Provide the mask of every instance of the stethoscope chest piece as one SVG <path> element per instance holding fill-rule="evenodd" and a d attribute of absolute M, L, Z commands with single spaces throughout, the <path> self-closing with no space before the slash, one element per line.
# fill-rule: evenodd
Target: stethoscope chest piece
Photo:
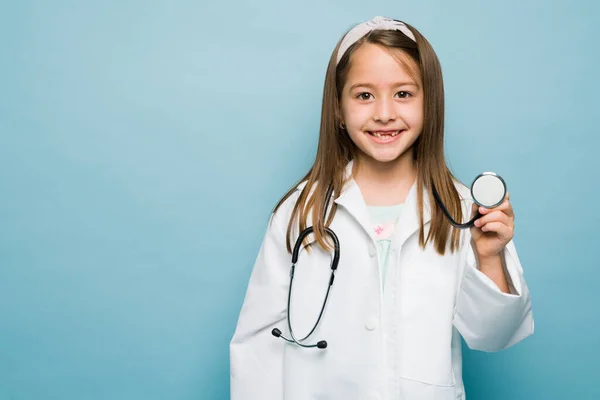
<path fill-rule="evenodd" d="M 487 208 L 494 208 L 502 203 L 506 195 L 507 190 L 505 182 L 500 176 L 493 172 L 484 172 L 475 178 L 471 186 L 471 194 L 474 202 L 480 206 Z"/>

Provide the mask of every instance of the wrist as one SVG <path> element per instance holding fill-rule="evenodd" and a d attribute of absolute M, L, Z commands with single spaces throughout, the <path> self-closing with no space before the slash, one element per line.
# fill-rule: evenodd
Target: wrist
<path fill-rule="evenodd" d="M 480 263 L 488 264 L 492 263 L 496 263 L 496 262 L 501 260 L 501 253 L 496 253 L 498 254 L 489 255 L 485 255 L 477 254 L 477 257 Z"/>
<path fill-rule="evenodd" d="M 488 276 L 498 287 L 502 292 L 506 293 L 510 293 L 510 289 L 508 284 L 507 275 L 505 272 L 503 253 L 499 253 L 491 256 L 478 257 L 478 267 L 479 271 Z"/>
<path fill-rule="evenodd" d="M 502 267 L 502 252 L 491 254 L 481 254 L 479 251 L 475 250 L 476 257 L 478 265 L 480 270 L 494 270 Z"/>

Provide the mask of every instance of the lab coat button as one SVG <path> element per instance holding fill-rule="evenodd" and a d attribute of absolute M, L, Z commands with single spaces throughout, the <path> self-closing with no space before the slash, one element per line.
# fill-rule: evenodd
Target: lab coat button
<path fill-rule="evenodd" d="M 376 251 L 375 247 L 373 243 L 369 243 L 368 250 L 370 256 L 373 257 L 375 256 L 376 252 Z"/>
<path fill-rule="evenodd" d="M 368 318 L 367 323 L 366 321 L 365 327 L 367 330 L 372 331 L 376 329 L 378 322 L 377 318 L 373 316 L 373 317 Z"/>

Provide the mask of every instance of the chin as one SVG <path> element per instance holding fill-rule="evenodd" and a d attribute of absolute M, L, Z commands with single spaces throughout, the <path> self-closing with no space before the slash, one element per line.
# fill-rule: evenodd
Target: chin
<path fill-rule="evenodd" d="M 401 154 L 393 155 L 375 155 L 371 154 L 367 156 L 374 161 L 380 163 L 392 163 L 396 161 L 400 158 Z"/>
<path fill-rule="evenodd" d="M 369 154 L 371 158 L 381 162 L 391 162 L 396 160 L 406 155 L 407 152 L 406 149 L 388 149 L 388 151 L 376 151 Z"/>
<path fill-rule="evenodd" d="M 407 149 L 395 149 L 392 151 L 376 151 L 362 152 L 362 155 L 365 156 L 375 162 L 384 164 L 398 162 L 409 157 L 413 158 L 412 157 L 412 152 L 410 147 Z"/>

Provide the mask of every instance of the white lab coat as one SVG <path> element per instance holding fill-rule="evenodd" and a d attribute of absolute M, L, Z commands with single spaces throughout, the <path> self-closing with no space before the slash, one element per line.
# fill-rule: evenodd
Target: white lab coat
<path fill-rule="evenodd" d="M 298 198 L 302 184 L 271 219 L 253 269 L 235 332 L 230 344 L 231 400 L 328 400 L 465 399 L 462 377 L 461 334 L 470 348 L 489 352 L 502 350 L 533 334 L 534 326 L 529 293 L 513 241 L 506 246 L 504 257 L 512 294 L 502 293 L 492 280 L 479 271 L 470 242 L 470 230 L 462 230 L 461 251 L 439 256 L 429 243 L 423 251 L 418 244 L 418 220 L 416 182 L 408 193 L 391 247 L 385 287 L 383 292 L 376 246 L 367 209 L 357 184 L 352 179 L 336 200 L 338 209 L 331 227 L 339 237 L 341 255 L 335 280 L 321 323 L 307 342 L 328 341 L 328 349 L 303 348 L 272 336 L 271 331 L 276 326 L 289 338 L 286 317 L 291 257 L 285 247 L 285 232 L 293 205 Z M 329 279 L 330 255 L 314 245 L 311 254 L 301 252 L 295 274 L 291 310 L 292 325 L 297 338 L 302 338 L 310 331 L 318 315 Z M 463 213 L 470 217 L 472 201 L 468 189 L 457 183 L 464 205 Z M 424 193 L 425 229 L 429 229 L 429 203 Z M 345 171 L 348 175 L 353 167 L 351 162 Z"/>

